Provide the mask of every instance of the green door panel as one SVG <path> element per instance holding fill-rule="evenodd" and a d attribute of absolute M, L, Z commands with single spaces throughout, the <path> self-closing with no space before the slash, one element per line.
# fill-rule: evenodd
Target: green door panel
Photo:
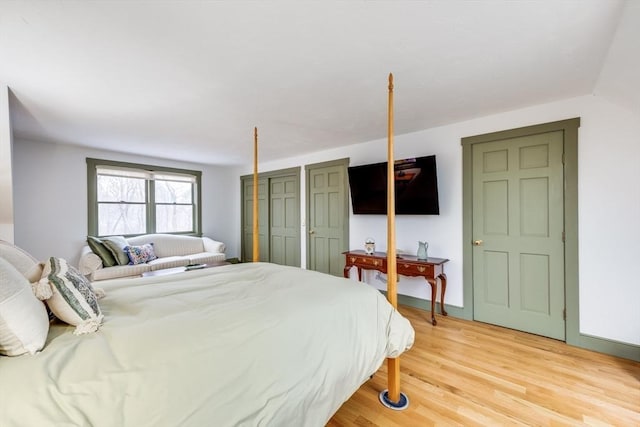
<path fill-rule="evenodd" d="M 476 243 L 473 249 L 473 287 L 474 319 L 564 340 L 565 328 L 563 313 L 565 304 L 563 221 L 563 134 L 560 130 L 532 135 L 474 144 L 472 148 L 472 225 L 473 239 Z"/>
<path fill-rule="evenodd" d="M 283 177 L 274 177 L 270 179 L 270 241 L 271 245 L 270 250 L 271 262 L 283 265 L 296 266 L 300 266 L 300 229 L 298 187 L 297 176 L 285 176 Z"/>
<path fill-rule="evenodd" d="M 348 201 L 347 178 L 346 173 L 349 159 L 339 160 L 339 161 L 307 166 L 307 227 L 308 231 L 307 242 L 307 268 L 318 271 L 342 277 L 344 266 L 344 257 L 341 253 L 348 250 Z"/>
<path fill-rule="evenodd" d="M 258 186 L 259 243 L 260 261 L 300 267 L 300 202 L 299 189 L 300 185 L 299 168 L 285 169 L 259 175 Z M 253 254 L 253 176 L 242 176 L 241 180 L 242 186 L 242 240 L 241 244 L 243 261 L 252 261 Z"/>

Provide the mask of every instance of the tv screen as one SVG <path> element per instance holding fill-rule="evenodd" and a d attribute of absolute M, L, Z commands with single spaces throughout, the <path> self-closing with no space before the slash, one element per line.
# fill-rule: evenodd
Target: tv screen
<path fill-rule="evenodd" d="M 394 163 L 396 215 L 439 215 L 436 161 L 435 155 L 399 160 Z M 381 214 L 386 215 L 387 191 L 387 162 L 349 167 L 348 172 L 353 210 L 354 214 Z"/>

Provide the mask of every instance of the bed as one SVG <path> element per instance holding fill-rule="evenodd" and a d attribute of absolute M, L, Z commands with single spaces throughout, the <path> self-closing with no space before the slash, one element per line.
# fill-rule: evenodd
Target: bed
<path fill-rule="evenodd" d="M 76 329 L 61 323 L 50 325 L 42 336 L 43 349 L 32 356 L 0 357 L 0 427 L 27 426 L 324 426 L 338 408 L 387 360 L 389 389 L 379 392 L 380 403 L 394 410 L 404 410 L 410 401 L 400 390 L 399 355 L 412 347 L 415 332 L 408 321 L 397 312 L 393 153 L 393 76 L 389 74 L 389 109 L 387 201 L 388 302 L 377 290 L 363 283 L 298 268 L 258 262 L 257 183 L 257 128 L 254 128 L 253 262 L 174 274 L 99 282 L 104 289 L 94 293 L 90 285 L 79 285 L 92 301 L 84 301 L 86 310 L 96 309 L 98 294 L 105 295 L 93 316 L 76 323 Z M 17 248 L 0 244 L 0 339 L 6 338 L 2 284 L 8 281 L 3 266 L 24 281 L 32 305 L 30 282 L 34 282 L 34 260 Z M 56 296 L 44 295 L 55 288 L 45 270 L 33 292 L 52 308 Z M 48 325 L 45 311 L 43 325 Z"/>
<path fill-rule="evenodd" d="M 165 276 L 122 279 L 99 282 L 106 295 L 100 302 L 104 321 L 98 332 L 74 336 L 72 326 L 57 322 L 51 325 L 44 348 L 36 354 L 0 358 L 0 426 L 232 426 L 322 426 L 349 397 L 378 370 L 385 358 L 394 358 L 411 347 L 415 335 L 410 323 L 395 310 L 378 291 L 362 283 L 302 269 L 258 262 L 222 266 Z"/>

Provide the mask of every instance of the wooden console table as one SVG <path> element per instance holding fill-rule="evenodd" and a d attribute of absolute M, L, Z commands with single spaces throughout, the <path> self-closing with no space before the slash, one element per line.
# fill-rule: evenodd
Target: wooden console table
<path fill-rule="evenodd" d="M 442 316 L 447 316 L 444 306 L 444 297 L 446 289 L 446 276 L 444 273 L 444 265 L 449 259 L 433 258 L 429 258 L 426 260 L 418 260 L 416 256 L 402 255 L 397 260 L 397 274 L 407 276 L 417 276 L 424 277 L 431 286 L 431 322 L 435 326 L 437 322 L 434 315 L 437 286 L 436 280 L 440 278 L 441 286 L 441 293 L 440 298 L 441 310 Z M 387 275 L 387 254 L 382 252 L 376 252 L 369 254 L 362 250 L 355 250 L 344 252 L 346 259 L 344 271 L 344 277 L 349 279 L 349 271 L 353 266 L 357 267 L 358 273 L 358 280 L 362 279 L 361 269 L 370 270 L 377 270 Z"/>

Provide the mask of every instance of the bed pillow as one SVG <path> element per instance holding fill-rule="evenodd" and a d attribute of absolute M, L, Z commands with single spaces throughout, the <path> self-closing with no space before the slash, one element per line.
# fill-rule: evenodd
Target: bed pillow
<path fill-rule="evenodd" d="M 118 265 L 125 265 L 129 264 L 129 259 L 127 255 L 124 251 L 124 248 L 129 245 L 125 238 L 122 236 L 112 236 L 101 239 L 104 245 L 111 253 L 115 259 Z"/>
<path fill-rule="evenodd" d="M 0 354 L 10 356 L 16 356 L 27 353 L 33 354 L 43 348 L 46 340 L 49 328 L 49 319 L 44 304 L 33 295 L 28 280 L 6 260 L 0 257 Z"/>
<path fill-rule="evenodd" d="M 104 244 L 99 238 L 92 236 L 87 236 L 87 242 L 93 253 L 95 253 L 101 260 L 104 267 L 109 267 L 119 265 L 110 250 Z"/>
<path fill-rule="evenodd" d="M 78 270 L 71 266 L 63 258 L 50 257 L 45 263 L 42 277 L 35 291 L 37 298 L 45 299 L 48 306 L 55 316 L 66 323 L 76 326 L 74 334 L 83 334 L 97 331 L 103 320 L 103 316 L 98 303 L 98 297 L 91 284 Z"/>
<path fill-rule="evenodd" d="M 44 266 L 44 264 L 42 263 L 36 263 L 28 270 L 24 273 L 24 275 L 29 282 L 30 283 L 38 282 L 41 278 Z"/>
<path fill-rule="evenodd" d="M 154 250 L 153 243 L 149 243 L 144 245 L 136 246 L 126 246 L 124 250 L 128 257 L 130 262 L 128 263 L 131 265 L 135 265 L 145 263 L 157 259 Z"/>

